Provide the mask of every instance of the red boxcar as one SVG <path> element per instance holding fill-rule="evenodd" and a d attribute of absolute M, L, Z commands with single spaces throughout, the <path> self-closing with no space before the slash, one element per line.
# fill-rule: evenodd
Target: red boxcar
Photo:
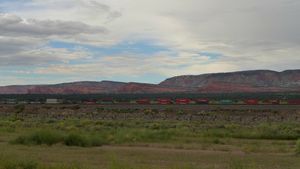
<path fill-rule="evenodd" d="M 248 105 L 257 105 L 259 101 L 256 99 L 249 99 L 244 102 Z"/>
<path fill-rule="evenodd" d="M 209 99 L 195 99 L 195 102 L 198 104 L 209 104 Z"/>
<path fill-rule="evenodd" d="M 190 104 L 191 100 L 189 99 L 176 99 L 176 104 Z"/>
<path fill-rule="evenodd" d="M 161 99 L 157 99 L 158 104 L 163 105 L 165 105 L 172 104 L 172 100 L 170 99 L 165 99 L 159 98 Z"/>
<path fill-rule="evenodd" d="M 300 99 L 295 99 L 291 100 L 288 100 L 288 104 L 293 105 L 300 105 Z"/>
<path fill-rule="evenodd" d="M 135 103 L 140 104 L 150 104 L 150 100 L 148 99 L 139 99 L 135 101 L 137 102 Z"/>

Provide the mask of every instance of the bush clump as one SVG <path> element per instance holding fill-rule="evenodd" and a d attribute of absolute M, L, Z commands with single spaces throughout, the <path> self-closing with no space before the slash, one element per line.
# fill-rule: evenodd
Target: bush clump
<path fill-rule="evenodd" d="M 27 136 L 20 136 L 12 142 L 16 144 L 31 145 L 40 145 L 45 144 L 50 146 L 58 143 L 65 139 L 64 138 L 62 134 L 58 132 L 49 130 L 42 130 L 31 133 Z"/>
<path fill-rule="evenodd" d="M 82 135 L 78 133 L 72 133 L 65 137 L 64 142 L 65 145 L 70 146 L 88 147 L 94 147 L 101 146 L 107 142 L 101 138 L 96 136 L 86 135 Z"/>
<path fill-rule="evenodd" d="M 38 163 L 34 161 L 1 161 L 0 168 L 1 169 L 37 169 L 38 167 Z"/>
<path fill-rule="evenodd" d="M 88 169 L 88 168 L 74 164 L 69 164 L 67 165 L 63 164 L 59 165 L 46 165 L 39 162 L 27 159 L 21 159 L 23 160 L 18 159 L 15 159 L 0 157 L 0 169 Z"/>
<path fill-rule="evenodd" d="M 69 134 L 64 140 L 64 144 L 68 146 L 72 146 L 87 147 L 91 145 L 90 143 L 90 139 L 89 141 L 88 137 L 75 133 L 71 133 L 73 134 Z"/>
<path fill-rule="evenodd" d="M 300 154 L 300 139 L 298 139 L 296 143 L 296 152 L 299 156 Z"/>
<path fill-rule="evenodd" d="M 75 146 L 84 147 L 99 146 L 103 145 L 105 142 L 102 138 L 94 136 L 89 135 L 85 135 L 78 133 L 64 134 L 62 133 L 49 130 L 41 130 L 32 133 L 26 136 L 21 136 L 17 137 L 14 141 L 12 141 L 13 144 L 32 145 L 46 145 L 50 146 L 56 144 L 61 143 L 67 146 Z"/>

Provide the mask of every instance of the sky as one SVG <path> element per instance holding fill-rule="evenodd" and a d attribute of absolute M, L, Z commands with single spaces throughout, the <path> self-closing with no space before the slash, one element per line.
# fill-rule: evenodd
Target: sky
<path fill-rule="evenodd" d="M 295 0 L 0 0 L 0 85 L 31 84 L 50 84 L 77 81 L 94 81 L 109 80 L 113 81 L 157 83 L 172 76 L 235 71 L 261 69 L 267 69 L 279 71 L 290 69 L 299 69 L 300 61 L 300 0 Z"/>

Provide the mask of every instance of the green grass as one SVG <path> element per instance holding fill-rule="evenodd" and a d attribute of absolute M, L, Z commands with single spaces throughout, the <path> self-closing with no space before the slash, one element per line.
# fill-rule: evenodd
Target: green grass
<path fill-rule="evenodd" d="M 10 160 L 2 158 L 1 157 L 0 165 L 0 169 L 90 169 L 89 167 L 73 164 L 48 165 L 37 162 L 33 160 Z M 110 156 L 109 161 L 108 169 L 141 169 L 139 168 L 148 169 L 157 169 L 156 167 L 146 166 L 139 166 L 136 164 L 126 162 L 116 158 L 117 157 L 111 157 Z M 254 162 L 248 161 L 249 160 L 238 159 L 234 159 L 224 164 L 224 169 L 263 169 L 263 167 L 258 165 Z M 181 164 L 179 165 L 173 165 L 168 167 L 164 167 L 164 169 L 212 169 L 216 167 L 203 167 L 191 164 Z"/>
<path fill-rule="evenodd" d="M 129 121 L 117 120 L 106 121 L 102 120 L 74 119 L 70 118 L 65 120 L 52 119 L 50 118 L 15 120 L 9 118 L 5 119 L 0 119 L 0 154 L 4 155 L 11 154 L 11 158 L 2 161 L 0 157 L 0 169 L 28 169 L 32 168 L 41 169 L 78 169 L 87 168 L 98 169 L 98 166 L 104 166 L 104 169 L 156 169 L 161 167 L 165 169 L 272 169 L 286 169 L 282 166 L 287 166 L 291 169 L 297 169 L 300 167 L 299 156 L 292 156 L 295 152 L 300 153 L 300 149 L 299 132 L 300 124 L 296 123 L 266 123 L 246 125 L 234 124 L 218 121 L 213 124 L 204 122 L 173 121 L 127 120 Z M 112 160 L 107 157 L 109 153 L 113 153 L 117 154 L 116 160 Z M 74 162 L 79 162 L 83 166 L 73 165 L 65 165 Z M 27 160 L 27 156 L 32 156 L 33 161 Z M 241 155 L 246 158 L 239 161 Z M 22 156 L 21 160 L 18 160 L 18 156 Z"/>
<path fill-rule="evenodd" d="M 223 125 L 212 127 L 207 128 L 203 133 L 204 137 L 209 137 L 230 138 L 251 139 L 259 139 L 280 140 L 297 140 L 300 136 L 299 128 L 299 124 L 295 124 L 291 123 L 287 124 L 271 123 L 270 124 L 266 123 L 264 123 L 254 126 L 241 126 Z"/>
<path fill-rule="evenodd" d="M 254 163 L 249 162 L 241 160 L 233 160 L 229 163 L 228 168 L 229 169 L 263 169 L 262 167 L 258 166 Z"/>
<path fill-rule="evenodd" d="M 46 164 L 39 161 L 41 160 L 34 160 L 30 158 L 26 157 L 19 158 L 18 155 L 17 155 L 13 157 L 12 156 L 8 157 L 4 155 L 1 155 L 0 158 L 0 169 L 89 169 L 88 167 L 84 167 L 80 165 L 76 164 Z"/>
<path fill-rule="evenodd" d="M 76 165 L 44 165 L 34 161 L 28 161 L 24 160 L 24 161 L 11 160 L 7 160 L 5 161 L 1 161 L 0 164 L 0 169 L 89 169 L 85 167 L 81 167 Z"/>
<path fill-rule="evenodd" d="M 300 136 L 299 129 L 300 125 L 291 123 L 287 124 L 275 124 L 277 123 L 255 125 L 251 126 L 242 126 L 230 124 L 226 125 L 222 124 L 223 123 L 213 125 L 198 123 L 163 121 L 148 122 L 146 121 L 142 123 L 138 121 L 97 121 L 85 120 L 49 121 L 49 119 L 46 123 L 34 122 L 5 122 L 10 125 L 6 125 L 0 126 L 2 132 L 6 132 L 8 126 L 13 126 L 14 131 L 18 134 L 18 130 L 26 130 L 12 141 L 11 143 L 27 145 L 39 145 L 44 144 L 49 145 L 60 144 L 64 144 L 68 146 L 75 146 L 88 147 L 95 146 L 134 143 L 191 143 L 204 142 L 214 144 L 225 144 L 228 138 L 236 139 L 271 140 L 297 140 Z M 31 131 L 36 129 L 37 127 L 42 129 L 33 132 Z"/>

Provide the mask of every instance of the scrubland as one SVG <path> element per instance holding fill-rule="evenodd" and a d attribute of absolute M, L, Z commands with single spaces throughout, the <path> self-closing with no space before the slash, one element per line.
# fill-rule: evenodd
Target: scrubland
<path fill-rule="evenodd" d="M 279 122 L 271 119 L 248 123 L 229 120 L 224 115 L 224 119 L 207 120 L 195 120 L 177 118 L 173 116 L 184 116 L 184 111 L 166 111 L 165 113 L 173 114 L 172 118 L 161 119 L 153 118 L 140 118 L 140 115 L 135 118 L 125 119 L 118 118 L 114 119 L 96 119 L 90 116 L 68 116 L 63 118 L 59 117 L 41 115 L 31 116 L 25 113 L 17 110 L 0 118 L 0 169 L 95 169 L 99 168 L 108 169 L 213 169 L 300 169 L 300 123 L 293 119 Z M 164 113 L 147 109 L 140 113 L 148 114 Z M 110 114 L 122 114 L 127 112 L 110 110 Z M 205 116 L 215 116 L 216 112 L 205 112 Z M 99 109 L 91 114 L 103 113 L 104 109 Z M 259 117 L 258 112 L 253 112 L 253 117 Z M 224 112 L 225 115 L 231 112 Z"/>

